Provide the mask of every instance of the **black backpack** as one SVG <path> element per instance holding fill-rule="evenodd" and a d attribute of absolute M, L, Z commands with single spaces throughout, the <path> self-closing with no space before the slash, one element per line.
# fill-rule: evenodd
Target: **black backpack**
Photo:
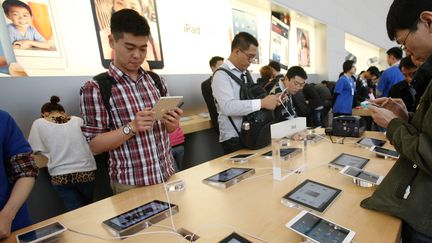
<path fill-rule="evenodd" d="M 231 117 L 228 117 L 231 123 L 239 136 L 244 147 L 253 150 L 262 148 L 270 144 L 271 142 L 270 125 L 274 123 L 274 115 L 272 110 L 262 109 L 261 110 L 253 112 L 247 115 L 243 116 L 241 131 L 238 131 Z M 236 83 L 240 85 L 240 100 L 261 99 L 267 96 L 266 90 L 260 85 L 253 82 L 249 72 L 246 72 L 247 82 L 246 84 L 238 77 L 226 69 L 220 68 L 215 71 L 216 72 L 220 70 L 226 72 Z"/>

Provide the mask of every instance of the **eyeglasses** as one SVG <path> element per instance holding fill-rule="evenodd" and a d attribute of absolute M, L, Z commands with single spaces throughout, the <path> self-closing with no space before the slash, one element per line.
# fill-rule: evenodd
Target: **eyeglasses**
<path fill-rule="evenodd" d="M 293 82 L 297 87 L 304 87 L 305 86 L 305 82 L 298 82 L 298 81 L 294 79 Z"/>
<path fill-rule="evenodd" d="M 417 29 L 417 27 L 416 29 L 418 23 L 420 19 L 418 18 L 413 24 L 406 35 L 401 45 L 400 44 L 400 49 L 403 50 L 407 49 L 405 45 L 408 38 L 413 31 Z"/>
<path fill-rule="evenodd" d="M 255 59 L 256 55 L 257 54 L 249 54 L 242 50 L 239 50 L 244 54 L 245 54 L 249 61 L 251 61 Z"/>

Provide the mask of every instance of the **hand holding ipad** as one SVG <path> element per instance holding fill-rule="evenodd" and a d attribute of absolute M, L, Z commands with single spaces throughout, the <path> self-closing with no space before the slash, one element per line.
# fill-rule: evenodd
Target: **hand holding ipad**
<path fill-rule="evenodd" d="M 156 120 L 160 120 L 163 116 L 166 113 L 171 110 L 172 110 L 177 107 L 182 103 L 183 97 L 184 96 L 167 96 L 165 97 L 161 97 L 160 99 L 153 108 L 156 114 L 155 113 L 155 118 Z"/>

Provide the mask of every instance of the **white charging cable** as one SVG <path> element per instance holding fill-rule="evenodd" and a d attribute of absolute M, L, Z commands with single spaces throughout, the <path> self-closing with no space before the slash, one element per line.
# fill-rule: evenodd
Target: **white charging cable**
<path fill-rule="evenodd" d="M 295 118 L 288 109 L 285 105 L 283 100 L 282 99 L 282 98 L 284 94 L 287 90 L 287 88 L 285 88 L 281 93 L 281 95 L 279 97 L 279 101 L 285 110 L 289 115 L 291 119 L 294 119 Z"/>

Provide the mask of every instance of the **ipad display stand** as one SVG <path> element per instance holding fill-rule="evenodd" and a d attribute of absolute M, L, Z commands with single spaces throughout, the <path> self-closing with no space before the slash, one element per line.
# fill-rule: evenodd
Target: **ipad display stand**
<path fill-rule="evenodd" d="M 289 147 L 291 142 L 289 139 L 273 138 L 272 141 L 272 157 L 273 179 L 280 181 L 284 180 L 288 177 L 296 173 L 298 173 L 304 170 L 304 165 L 294 163 L 294 161 L 290 160 L 285 161 L 284 157 L 281 157 L 280 150 Z"/>

